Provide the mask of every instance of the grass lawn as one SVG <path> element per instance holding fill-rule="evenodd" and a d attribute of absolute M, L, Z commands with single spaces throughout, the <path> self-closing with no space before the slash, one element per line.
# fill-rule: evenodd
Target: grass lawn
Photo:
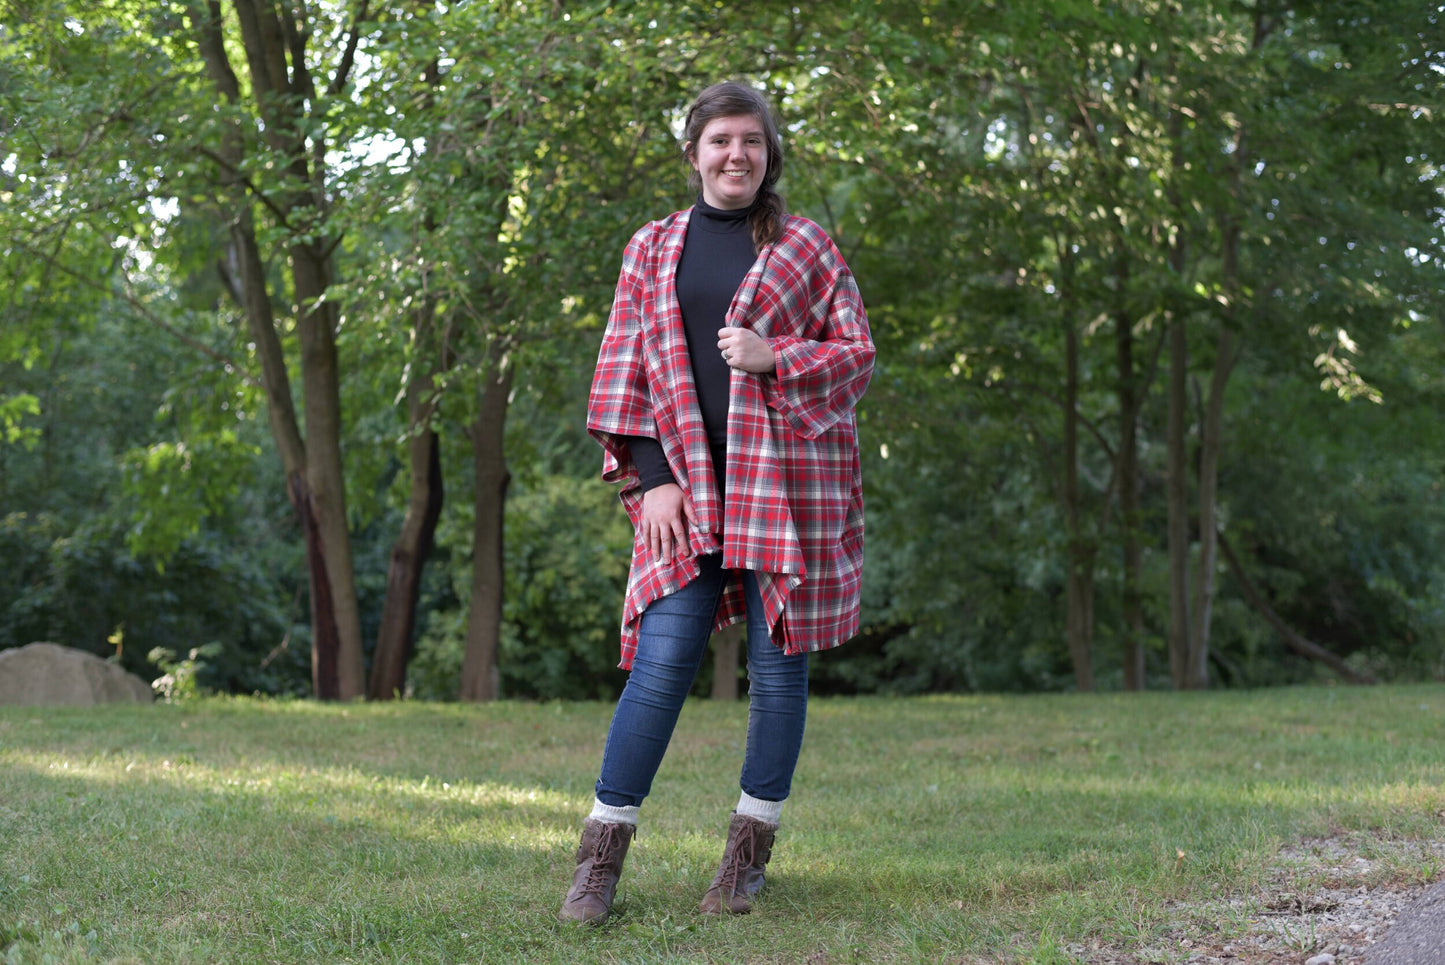
<path fill-rule="evenodd" d="M 1368 843 L 1381 874 L 1404 883 L 1435 879 L 1445 870 L 1400 844 L 1445 836 L 1445 686 L 1140 695 L 814 699 L 796 783 L 757 912 L 731 920 L 706 919 L 693 910 L 715 867 L 737 788 L 746 706 L 691 701 L 643 814 L 612 922 L 594 930 L 556 922 L 612 707 L 603 704 L 339 705 L 220 698 L 142 708 L 0 708 L 0 956 L 8 962 L 487 962 L 1068 963 L 1067 945 L 1101 939 L 1125 948 L 1156 947 L 1178 903 L 1251 892 L 1282 845 L 1332 833 Z"/>

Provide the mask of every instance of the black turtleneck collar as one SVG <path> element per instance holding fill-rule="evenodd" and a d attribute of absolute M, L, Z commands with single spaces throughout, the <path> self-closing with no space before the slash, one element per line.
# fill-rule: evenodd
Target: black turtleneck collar
<path fill-rule="evenodd" d="M 708 204 L 700 194 L 695 202 L 695 210 L 711 220 L 721 222 L 733 222 L 745 220 L 757 206 L 761 191 L 751 204 L 743 208 L 731 209 L 721 209 Z"/>

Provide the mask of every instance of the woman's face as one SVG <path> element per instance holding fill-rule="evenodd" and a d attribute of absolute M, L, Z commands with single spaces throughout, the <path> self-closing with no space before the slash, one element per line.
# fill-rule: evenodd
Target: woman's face
<path fill-rule="evenodd" d="M 768 161 L 765 132 L 760 119 L 747 115 L 715 118 L 706 125 L 696 143 L 689 145 L 692 164 L 701 177 L 703 197 L 708 204 L 721 209 L 736 209 L 746 207 L 752 203 L 763 183 Z"/>

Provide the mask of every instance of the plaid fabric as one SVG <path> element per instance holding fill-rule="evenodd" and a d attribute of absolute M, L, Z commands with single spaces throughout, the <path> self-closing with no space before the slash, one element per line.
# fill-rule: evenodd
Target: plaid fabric
<path fill-rule="evenodd" d="M 854 408 L 870 381 L 875 353 L 862 300 L 848 267 L 826 232 L 806 218 L 790 217 L 780 240 L 762 251 L 737 292 L 728 315 L 728 325 L 750 328 L 768 340 L 778 360 L 775 373 L 756 375 L 732 369 L 727 429 L 728 491 L 720 495 L 701 415 L 674 280 L 691 212 L 690 208 L 643 227 L 628 245 L 590 393 L 587 429 L 605 448 L 603 479 L 621 484 L 621 499 L 636 529 L 642 498 L 625 435 L 658 438 L 676 479 L 691 500 L 699 520 L 689 536 L 693 554 L 723 553 L 724 567 L 757 573 L 772 640 L 789 654 L 827 649 L 847 641 L 858 631 L 863 553 L 863 509 Z M 622 623 L 620 667 L 632 668 L 641 616 L 650 603 L 687 585 L 699 572 L 695 556 L 664 563 L 652 559 L 640 537 L 635 539 Z M 741 579 L 732 579 L 724 593 L 716 623 L 717 630 L 746 617 Z"/>

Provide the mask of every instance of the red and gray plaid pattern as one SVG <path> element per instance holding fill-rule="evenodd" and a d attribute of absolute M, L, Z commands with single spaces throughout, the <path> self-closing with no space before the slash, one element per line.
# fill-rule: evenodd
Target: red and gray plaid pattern
<path fill-rule="evenodd" d="M 691 500 L 699 520 L 689 536 L 693 554 L 724 553 L 724 567 L 757 572 L 772 640 L 789 654 L 821 650 L 843 643 L 857 633 L 863 556 L 863 507 L 854 409 L 870 380 L 875 352 L 859 291 L 836 246 L 819 226 L 803 217 L 790 217 L 780 240 L 762 251 L 734 297 L 727 324 L 751 329 L 768 340 L 777 358 L 776 372 L 761 376 L 733 369 L 727 429 L 728 492 L 719 494 L 695 387 L 674 281 L 691 209 L 644 226 L 628 245 L 591 389 L 587 429 L 605 448 L 603 479 L 622 484 L 621 499 L 636 529 L 642 504 L 636 471 L 623 435 L 658 438 L 675 478 Z M 623 614 L 621 668 L 630 669 L 635 654 L 640 616 L 650 603 L 685 586 L 698 574 L 696 555 L 663 563 L 652 559 L 640 537 L 635 539 Z M 734 578 L 723 595 L 716 626 L 720 629 L 746 617 L 741 581 Z"/>

